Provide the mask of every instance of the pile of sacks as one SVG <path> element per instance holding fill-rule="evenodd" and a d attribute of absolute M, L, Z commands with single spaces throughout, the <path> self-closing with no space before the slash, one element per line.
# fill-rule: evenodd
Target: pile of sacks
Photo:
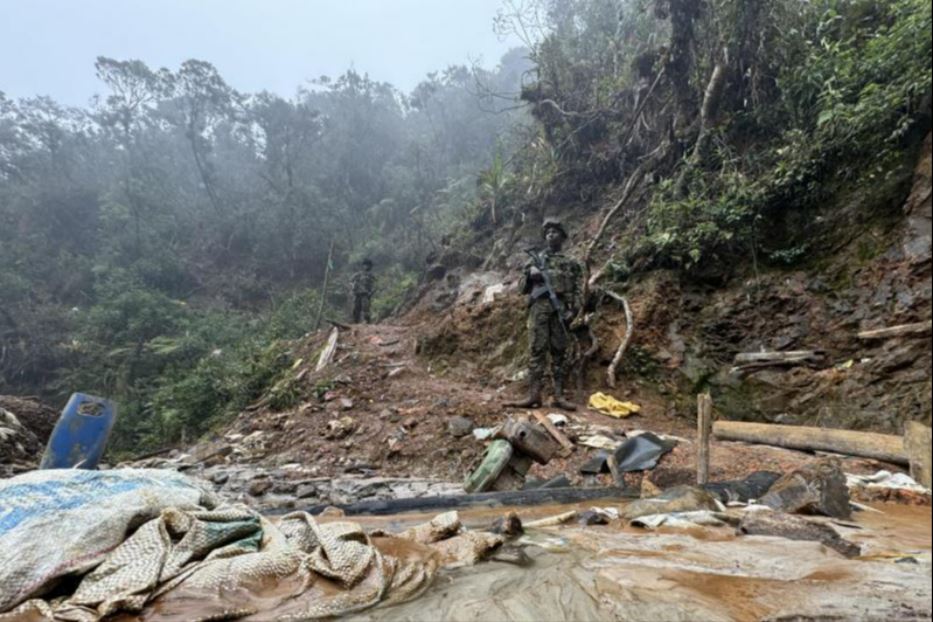
<path fill-rule="evenodd" d="M 438 569 L 476 562 L 503 542 L 503 535 L 464 531 L 455 512 L 442 515 L 426 525 L 395 536 L 367 534 L 359 525 L 345 521 L 321 522 L 301 511 L 286 515 L 274 523 L 243 506 L 226 506 L 196 481 L 176 472 L 141 469 L 118 469 L 104 472 L 73 470 L 34 471 L 0 482 L 0 622 L 27 620 L 95 621 L 117 613 L 158 613 L 158 617 L 190 620 L 231 619 L 249 616 L 251 620 L 305 620 L 334 616 L 416 597 L 430 584 Z"/>

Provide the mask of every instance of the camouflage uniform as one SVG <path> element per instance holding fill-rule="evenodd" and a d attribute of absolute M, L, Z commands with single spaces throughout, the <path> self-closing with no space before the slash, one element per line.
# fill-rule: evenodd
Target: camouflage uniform
<path fill-rule="evenodd" d="M 563 407 L 572 405 L 562 401 L 563 382 L 566 375 L 566 356 L 570 343 L 568 326 L 571 319 L 582 309 L 582 291 L 583 267 L 580 262 L 560 252 L 549 249 L 538 253 L 541 266 L 546 272 L 552 288 L 563 308 L 565 317 L 561 319 L 551 303 L 546 288 L 540 280 L 536 281 L 532 273 L 536 262 L 530 260 L 526 265 L 519 285 L 522 293 L 529 295 L 527 323 L 530 359 L 529 368 L 530 398 L 523 402 L 513 403 L 518 406 L 533 405 L 540 402 L 540 392 L 547 369 L 547 358 L 550 353 L 554 390 L 555 405 Z M 557 220 L 545 220 L 544 229 L 555 228 L 566 237 L 566 232 Z"/>
<path fill-rule="evenodd" d="M 375 284 L 375 278 L 370 269 L 365 269 L 354 274 L 351 278 L 351 287 L 353 299 L 353 322 L 358 323 L 362 322 L 371 323 L 370 306 Z"/>

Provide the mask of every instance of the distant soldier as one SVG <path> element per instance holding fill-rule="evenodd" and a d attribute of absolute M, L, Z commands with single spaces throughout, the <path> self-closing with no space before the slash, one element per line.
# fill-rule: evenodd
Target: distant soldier
<path fill-rule="evenodd" d="M 353 305 L 352 318 L 354 323 L 371 323 L 370 309 L 371 307 L 371 299 L 373 294 L 375 282 L 375 278 L 372 272 L 372 261 L 366 257 L 361 263 L 362 269 L 353 275 L 350 282 L 351 286 L 353 301 Z"/>
<path fill-rule="evenodd" d="M 530 252 L 534 258 L 525 265 L 520 284 L 521 293 L 528 295 L 528 317 L 527 324 L 530 355 L 529 374 L 529 394 L 526 400 L 505 405 L 526 408 L 541 406 L 543 381 L 547 368 L 547 357 L 550 352 L 554 391 L 552 406 L 567 410 L 575 410 L 575 405 L 563 399 L 564 380 L 566 376 L 566 354 L 570 344 L 570 326 L 582 309 L 583 265 L 571 257 L 561 253 L 562 246 L 568 236 L 561 222 L 554 218 L 546 218 L 543 224 L 543 232 L 547 248 L 540 252 Z"/>

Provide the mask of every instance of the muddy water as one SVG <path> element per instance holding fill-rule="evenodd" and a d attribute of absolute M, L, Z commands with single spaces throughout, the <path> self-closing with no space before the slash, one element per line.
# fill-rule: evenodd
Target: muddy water
<path fill-rule="evenodd" d="M 931 612 L 931 509 L 880 504 L 873 506 L 881 512 L 859 512 L 853 521 L 857 527 L 837 527 L 844 536 L 863 545 L 864 557 L 848 560 L 817 543 L 760 536 L 735 536 L 732 527 L 649 532 L 619 525 L 580 527 L 573 525 L 533 532 L 524 537 L 534 564 L 523 568 L 495 561 L 443 573 L 428 592 L 414 602 L 379 608 L 346 619 L 363 621 L 390 620 L 406 621 L 433 620 L 475 621 L 488 620 L 761 620 L 801 616 L 864 620 L 929 619 Z M 524 521 L 597 505 L 590 504 L 515 509 Z M 465 524 L 485 526 L 508 509 L 478 509 L 460 512 Z M 402 527 L 425 517 L 359 518 L 365 525 L 387 529 Z"/>

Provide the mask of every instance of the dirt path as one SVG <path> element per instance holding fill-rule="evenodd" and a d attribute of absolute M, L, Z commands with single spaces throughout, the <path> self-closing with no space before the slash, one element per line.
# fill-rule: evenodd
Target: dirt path
<path fill-rule="evenodd" d="M 421 477 L 461 482 L 482 455 L 485 443 L 473 437 L 471 429 L 497 426 L 508 417 L 527 417 L 530 411 L 502 407 L 502 403 L 517 396 L 523 383 L 495 381 L 470 365 L 433 368 L 430 360 L 418 354 L 418 324 L 355 325 L 340 332 L 333 361 L 319 372 L 314 369 L 326 335 L 320 334 L 309 339 L 295 352 L 290 389 L 298 395 L 295 406 L 277 411 L 267 407 L 242 413 L 221 435 L 205 444 L 209 446 L 227 442 L 235 447 L 225 460 L 273 467 L 288 464 L 310 465 L 315 475 L 335 477 L 351 472 L 388 477 Z M 695 473 L 692 423 L 655 406 L 624 419 L 615 419 L 584 407 L 566 415 L 570 423 L 566 431 L 571 438 L 596 433 L 618 439 L 635 430 L 646 430 L 679 438 L 679 444 L 648 477 L 661 486 L 691 482 Z M 711 476 L 714 480 L 736 479 L 760 469 L 783 472 L 813 457 L 809 453 L 717 441 L 713 446 Z M 570 457 L 535 466 L 528 476 L 545 479 L 564 473 L 575 483 L 609 485 L 609 475 L 583 476 L 579 467 L 599 451 L 579 444 Z M 873 472 L 884 466 L 874 461 L 849 459 L 844 467 L 851 472 Z M 640 475 L 631 475 L 628 483 L 638 486 Z M 555 409 L 541 408 L 540 414 L 553 413 Z"/>

